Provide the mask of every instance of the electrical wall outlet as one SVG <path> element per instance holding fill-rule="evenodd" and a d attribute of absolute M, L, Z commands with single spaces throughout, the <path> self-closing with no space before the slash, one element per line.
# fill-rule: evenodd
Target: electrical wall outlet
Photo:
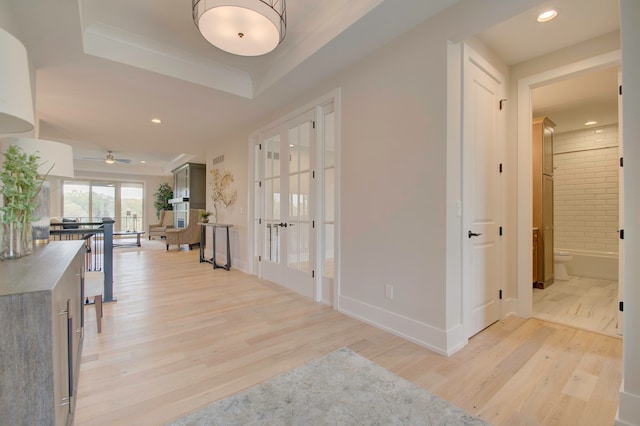
<path fill-rule="evenodd" d="M 385 294 L 385 298 L 392 300 L 393 300 L 393 293 L 394 287 L 391 285 L 386 285 L 384 286 Z"/>

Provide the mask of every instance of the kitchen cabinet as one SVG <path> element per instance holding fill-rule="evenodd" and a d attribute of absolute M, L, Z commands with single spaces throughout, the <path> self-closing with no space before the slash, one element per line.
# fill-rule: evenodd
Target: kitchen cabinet
<path fill-rule="evenodd" d="M 85 247 L 83 241 L 57 241 L 35 247 L 32 254 L 22 258 L 0 262 L 0 340 L 0 423 L 14 425 L 72 425 L 83 335 L 82 312 L 82 285 Z"/>
<path fill-rule="evenodd" d="M 174 198 L 168 201 L 172 204 L 174 212 L 174 228 L 184 228 L 188 226 L 189 222 L 189 209 L 206 209 L 206 167 L 204 164 L 188 163 L 172 171 L 174 178 Z"/>
<path fill-rule="evenodd" d="M 553 214 L 554 208 L 553 181 L 553 136 L 555 124 L 547 116 L 533 119 L 532 126 L 532 148 L 533 216 L 533 227 L 538 229 L 537 250 L 537 281 L 533 284 L 538 288 L 545 288 L 554 283 L 554 221 Z"/>

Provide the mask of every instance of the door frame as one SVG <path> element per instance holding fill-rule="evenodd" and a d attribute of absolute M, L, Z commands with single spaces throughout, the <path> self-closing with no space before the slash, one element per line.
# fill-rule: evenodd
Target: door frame
<path fill-rule="evenodd" d="M 532 123 L 531 92 L 534 88 L 598 70 L 621 65 L 621 49 L 610 52 L 553 69 L 517 80 L 517 91 L 518 95 L 517 114 L 518 174 L 517 179 L 517 290 L 518 294 L 517 303 L 517 311 L 519 316 L 529 319 L 532 315 L 533 292 L 531 283 L 532 271 L 531 251 L 532 243 L 532 173 L 531 169 L 532 153 L 531 127 Z"/>
<path fill-rule="evenodd" d="M 255 176 L 255 146 L 261 142 L 261 135 L 265 132 L 283 124 L 310 110 L 315 110 L 316 129 L 322 128 L 321 124 L 325 121 L 322 115 L 323 108 L 332 102 L 335 114 L 335 133 L 334 137 L 335 151 L 335 195 L 334 258 L 334 277 L 331 283 L 332 287 L 330 293 L 333 300 L 322 300 L 324 277 L 323 271 L 324 239 L 320 237 L 324 232 L 324 174 L 323 165 L 317 161 L 314 167 L 316 174 L 316 188 L 313 202 L 316 224 L 314 242 L 315 271 L 314 286 L 314 301 L 326 303 L 332 305 L 335 309 L 339 309 L 340 281 L 340 255 L 341 249 L 340 238 L 341 216 L 340 190 L 341 162 L 340 158 L 341 134 L 341 89 L 337 88 L 296 109 L 291 112 L 272 121 L 250 134 L 248 138 L 248 162 L 247 239 L 248 273 L 261 277 L 258 256 L 263 253 L 256 252 L 254 244 L 257 232 L 262 240 L 261 229 L 256 229 L 255 222 L 255 190 L 254 186 Z M 320 138 L 324 136 L 316 132 L 316 153 L 319 154 L 324 147 L 324 140 L 320 143 Z"/>

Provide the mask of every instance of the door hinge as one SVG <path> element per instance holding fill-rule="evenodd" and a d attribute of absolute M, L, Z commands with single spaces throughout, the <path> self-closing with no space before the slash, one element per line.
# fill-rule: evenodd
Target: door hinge
<path fill-rule="evenodd" d="M 315 270 L 312 270 L 312 278 L 315 278 Z"/>
<path fill-rule="evenodd" d="M 501 225 L 499 228 L 499 235 L 502 236 L 503 234 L 503 228 Z"/>
<path fill-rule="evenodd" d="M 503 173 L 503 165 L 501 162 L 499 165 L 499 173 Z"/>
<path fill-rule="evenodd" d="M 315 171 L 316 170 L 312 171 L 312 178 L 315 179 Z"/>
<path fill-rule="evenodd" d="M 259 150 L 262 150 L 262 146 L 263 145 L 259 144 Z"/>
<path fill-rule="evenodd" d="M 624 229 L 620 229 L 619 232 L 619 238 L 623 240 L 624 240 Z"/>
<path fill-rule="evenodd" d="M 499 110 L 502 110 L 503 108 L 503 104 L 508 100 L 505 98 L 501 99 L 500 98 L 499 105 Z"/>
<path fill-rule="evenodd" d="M 316 122 L 314 121 L 312 121 L 312 128 L 315 129 L 316 127 Z"/>
<path fill-rule="evenodd" d="M 624 157 L 620 157 L 619 162 L 620 167 L 624 167 L 623 158 Z"/>
<path fill-rule="evenodd" d="M 499 299 L 502 300 L 503 298 L 503 292 L 501 288 L 499 291 Z"/>
<path fill-rule="evenodd" d="M 315 228 L 315 220 L 313 220 L 312 223 L 312 228 Z"/>
<path fill-rule="evenodd" d="M 618 91 L 620 96 L 621 94 L 622 96 L 622 85 L 619 85 Z"/>
<path fill-rule="evenodd" d="M 262 223 L 262 221 L 260 217 L 259 219 L 259 225 L 263 224 Z"/>
<path fill-rule="evenodd" d="M 262 186 L 262 182 L 260 180 L 259 182 L 259 188 L 263 187 Z"/>
<path fill-rule="evenodd" d="M 619 311 L 622 312 L 623 312 L 623 301 L 619 301 Z"/>
<path fill-rule="evenodd" d="M 263 261 L 262 260 L 261 256 L 259 256 L 259 262 Z"/>

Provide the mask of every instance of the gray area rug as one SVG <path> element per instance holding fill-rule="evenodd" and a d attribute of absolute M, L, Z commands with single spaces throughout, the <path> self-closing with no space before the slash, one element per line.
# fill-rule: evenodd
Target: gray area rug
<path fill-rule="evenodd" d="M 488 425 L 484 421 L 441 399 L 348 349 L 343 348 L 232 396 L 189 414 L 171 423 L 172 426 L 193 425 Z"/>

